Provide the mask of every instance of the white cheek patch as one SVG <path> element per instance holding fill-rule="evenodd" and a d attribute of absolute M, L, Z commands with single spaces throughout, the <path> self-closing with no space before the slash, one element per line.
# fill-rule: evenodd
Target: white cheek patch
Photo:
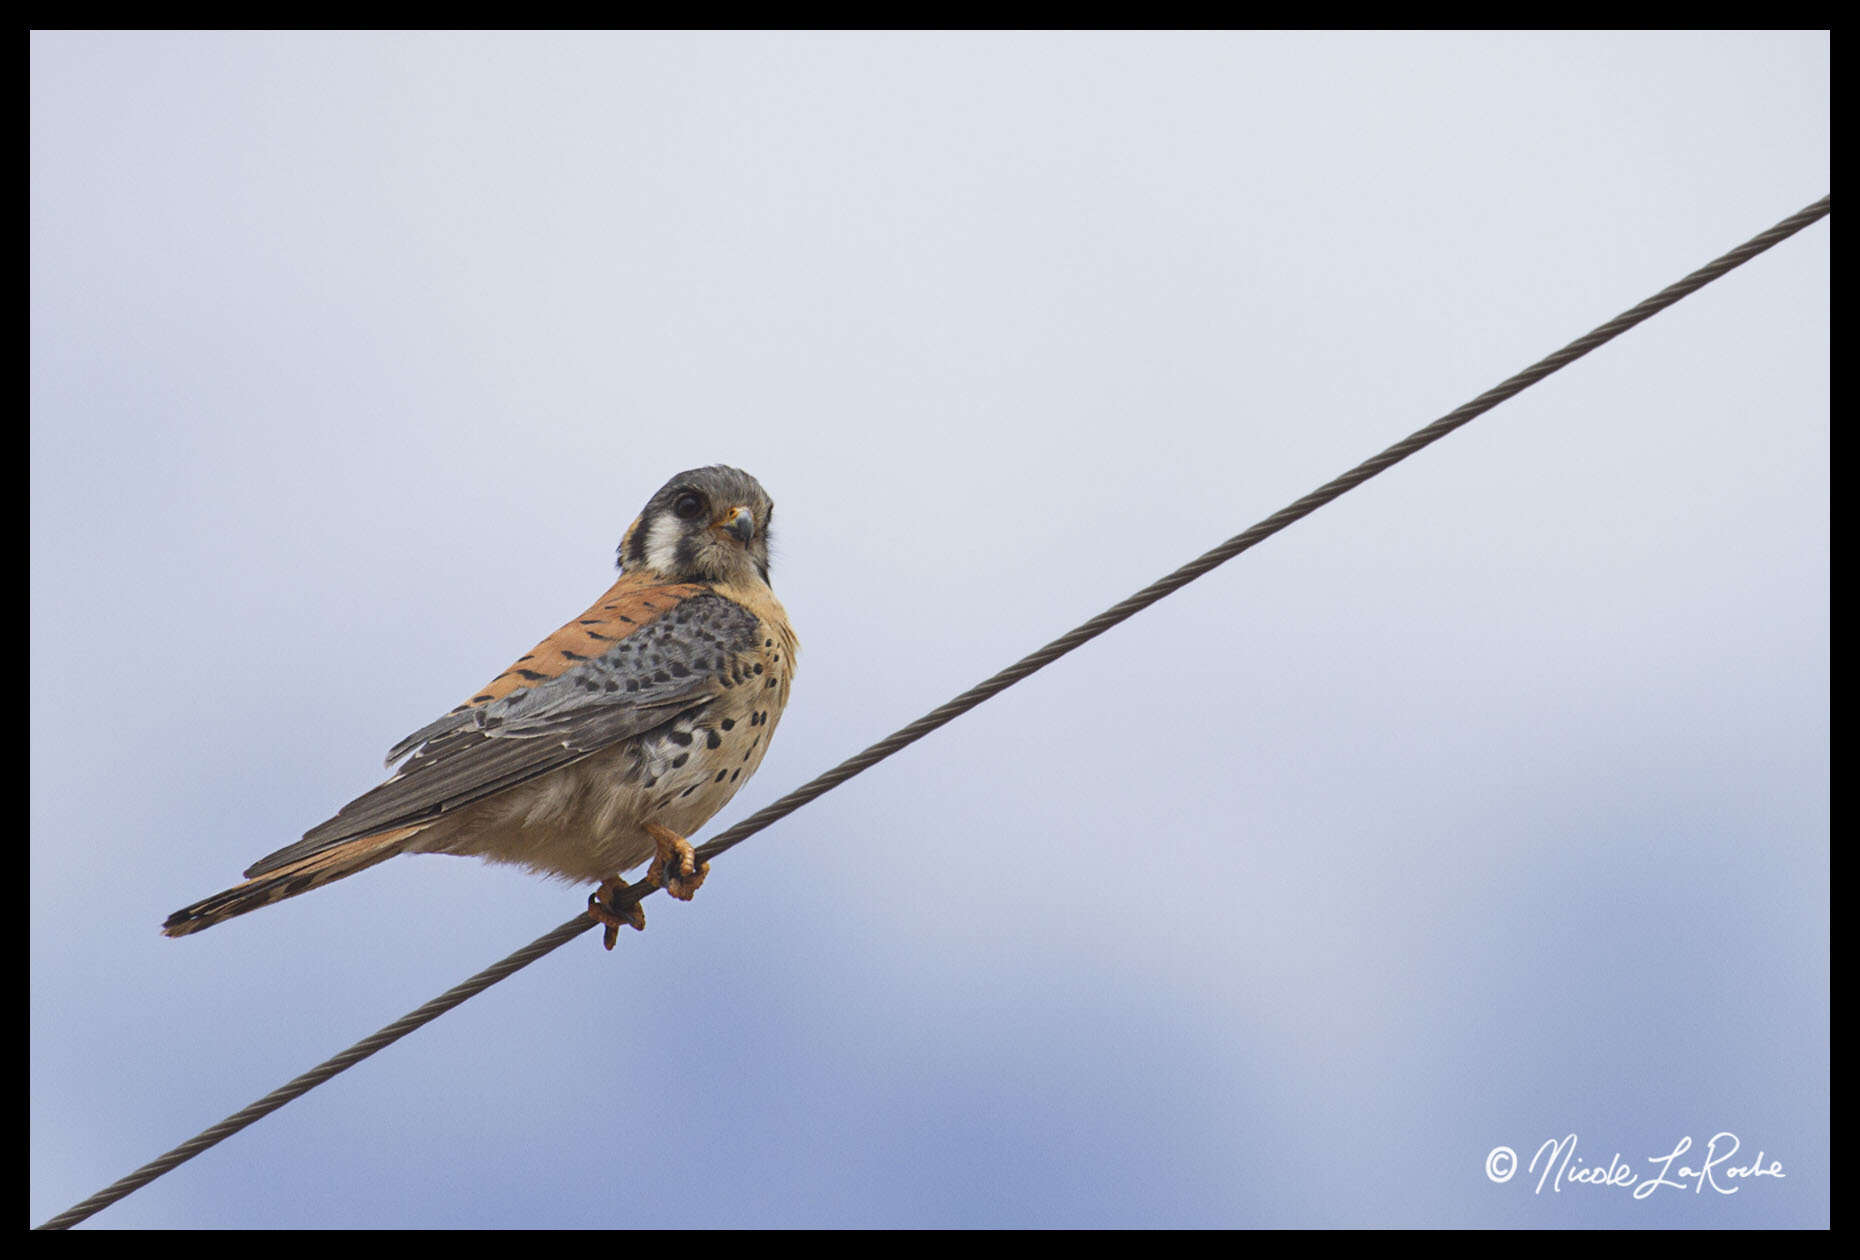
<path fill-rule="evenodd" d="M 672 573 L 675 564 L 678 535 L 675 523 L 661 515 L 647 523 L 646 528 L 644 552 L 648 566 L 662 573 Z"/>

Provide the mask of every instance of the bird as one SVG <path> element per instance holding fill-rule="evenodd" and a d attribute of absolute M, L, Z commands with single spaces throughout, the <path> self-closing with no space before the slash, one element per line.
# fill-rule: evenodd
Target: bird
<path fill-rule="evenodd" d="M 714 465 L 678 473 L 654 494 L 624 533 L 618 551 L 619 579 L 585 612 L 550 635 L 463 703 L 394 744 L 385 761 L 394 774 L 286 847 L 261 858 L 244 872 L 245 882 L 177 910 L 162 925 L 165 936 L 184 936 L 333 882 L 406 852 L 474 856 L 574 882 L 597 882 L 586 913 L 605 928 L 604 944 L 611 951 L 621 925 L 644 929 L 644 915 L 623 873 L 651 859 L 644 883 L 688 902 L 709 873 L 686 839 L 729 802 L 760 765 L 788 700 L 800 643 L 768 579 L 773 502 L 755 477 L 734 467 Z"/>

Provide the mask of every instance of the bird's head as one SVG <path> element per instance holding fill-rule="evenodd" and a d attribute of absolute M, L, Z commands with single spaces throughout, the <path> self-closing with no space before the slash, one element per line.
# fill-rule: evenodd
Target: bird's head
<path fill-rule="evenodd" d="M 773 503 L 756 479 L 743 471 L 725 466 L 711 466 L 679 473 L 655 493 L 626 532 L 619 548 L 618 566 L 627 574 L 649 569 L 670 582 L 721 582 L 757 580 L 766 585 L 769 579 L 769 533 Z"/>

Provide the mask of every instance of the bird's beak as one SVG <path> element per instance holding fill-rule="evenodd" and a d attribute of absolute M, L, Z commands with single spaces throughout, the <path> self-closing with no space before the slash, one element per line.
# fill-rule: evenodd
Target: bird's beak
<path fill-rule="evenodd" d="M 740 544 L 747 545 L 753 540 L 755 533 L 754 517 L 750 510 L 743 506 L 735 506 L 723 518 L 714 523 L 712 527 L 732 535 Z"/>

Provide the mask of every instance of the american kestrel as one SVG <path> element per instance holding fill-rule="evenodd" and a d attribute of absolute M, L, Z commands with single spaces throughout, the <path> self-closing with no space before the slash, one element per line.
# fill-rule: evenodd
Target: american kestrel
<path fill-rule="evenodd" d="M 688 901 L 708 873 L 685 839 L 727 803 L 759 766 L 788 698 L 799 643 L 768 581 L 771 500 L 754 477 L 734 468 L 715 466 L 679 473 L 653 495 L 618 547 L 621 577 L 592 607 L 539 644 L 460 706 L 393 745 L 385 760 L 398 771 L 294 843 L 261 859 L 245 872 L 246 882 L 174 912 L 163 924 L 165 935 L 182 936 L 328 883 L 405 852 L 475 856 L 578 882 L 600 882 L 587 912 L 604 925 L 610 950 L 621 922 L 644 927 L 638 904 L 616 913 L 609 900 L 628 885 L 620 873 L 652 858 L 647 880 Z"/>

